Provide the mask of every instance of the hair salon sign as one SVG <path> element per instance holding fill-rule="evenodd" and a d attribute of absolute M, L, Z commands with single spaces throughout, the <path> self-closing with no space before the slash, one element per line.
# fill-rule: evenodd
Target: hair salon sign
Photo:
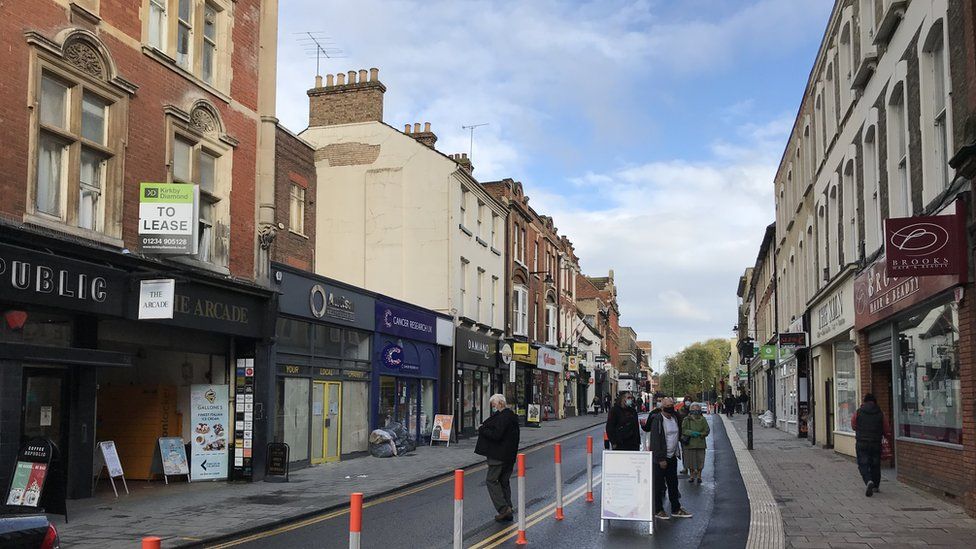
<path fill-rule="evenodd" d="M 965 272 L 967 267 L 965 221 L 965 208 L 961 200 L 955 203 L 955 212 L 948 215 L 886 219 L 885 224 L 885 248 L 887 277 L 933 276 L 961 274 Z"/>

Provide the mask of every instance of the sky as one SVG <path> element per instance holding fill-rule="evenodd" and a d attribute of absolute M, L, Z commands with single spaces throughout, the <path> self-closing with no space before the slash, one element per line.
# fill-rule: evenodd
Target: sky
<path fill-rule="evenodd" d="M 783 151 L 832 6 L 831 0 L 601 0 L 578 2 L 552 0 L 477 2 L 430 0 L 282 0 L 279 17 L 277 112 L 282 124 L 297 133 L 308 126 L 307 88 L 313 87 L 316 61 L 302 51 L 302 32 L 328 36 L 327 44 L 342 50 L 339 57 L 322 61 L 322 75 L 376 67 L 386 88 L 384 120 L 395 128 L 414 122 L 431 122 L 442 153 L 469 152 L 470 134 L 462 125 L 487 124 L 475 130 L 472 157 L 477 180 L 490 181 L 508 177 L 520 181 L 538 213 L 552 216 L 559 231 L 573 242 L 584 273 L 599 277 L 614 269 L 622 323 L 654 343 L 653 366 L 690 343 L 714 337 L 730 338 L 736 319 L 736 286 L 745 268 L 754 264 L 765 226 L 774 220 L 773 177 Z"/>

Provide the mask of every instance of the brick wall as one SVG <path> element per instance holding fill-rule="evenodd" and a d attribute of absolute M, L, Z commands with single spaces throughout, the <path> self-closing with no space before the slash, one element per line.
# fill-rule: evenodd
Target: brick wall
<path fill-rule="evenodd" d="M 342 143 L 329 144 L 314 152 L 314 161 L 318 161 L 324 159 L 328 160 L 330 166 L 339 166 L 362 165 L 371 164 L 375 162 L 379 155 L 380 151 L 380 145 L 372 145 L 364 143 L 354 142 Z"/>
<path fill-rule="evenodd" d="M 275 186 L 276 224 L 284 228 L 279 230 L 271 250 L 272 260 L 305 270 L 313 270 L 314 264 L 316 193 L 316 174 L 313 155 L 315 151 L 310 145 L 279 126 L 276 131 Z M 302 235 L 290 230 L 290 193 L 293 185 L 297 185 L 305 189 L 305 204 L 304 221 Z"/>
<path fill-rule="evenodd" d="M 332 84 L 333 75 L 329 75 L 330 82 L 325 85 L 308 90 L 309 102 L 309 127 L 324 126 L 373 121 L 383 122 L 383 99 L 386 88 L 377 78 L 377 74 L 374 68 L 369 80 L 355 76 L 354 72 L 349 72 L 350 82 L 346 83 L 344 74 L 334 76 L 338 83 Z"/>

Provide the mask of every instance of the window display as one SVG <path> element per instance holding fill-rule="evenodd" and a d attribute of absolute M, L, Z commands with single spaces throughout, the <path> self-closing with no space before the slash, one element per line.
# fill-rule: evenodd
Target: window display
<path fill-rule="evenodd" d="M 853 432 L 851 425 L 851 419 L 859 406 L 857 374 L 857 359 L 854 349 L 854 343 L 850 341 L 845 341 L 834 346 L 835 378 L 834 376 L 836 411 L 835 415 L 836 423 L 835 429 L 840 432 Z"/>
<path fill-rule="evenodd" d="M 958 349 L 959 315 L 956 303 L 943 302 L 928 309 L 922 310 L 897 323 L 897 338 L 895 342 L 895 351 L 898 356 L 898 381 L 900 385 L 900 410 L 898 416 L 898 432 L 900 436 L 962 445 L 962 404 L 960 400 L 960 377 Z"/>

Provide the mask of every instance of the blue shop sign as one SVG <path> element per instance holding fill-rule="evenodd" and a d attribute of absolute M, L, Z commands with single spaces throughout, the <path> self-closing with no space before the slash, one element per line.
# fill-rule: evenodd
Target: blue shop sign
<path fill-rule="evenodd" d="M 376 300 L 375 309 L 375 319 L 376 331 L 405 338 L 431 343 L 436 343 L 436 318 L 433 314 Z"/>
<path fill-rule="evenodd" d="M 438 362 L 439 352 L 436 346 L 420 342 L 394 338 L 376 333 L 375 338 L 375 361 L 374 374 L 385 375 L 432 378 L 438 378 Z"/>

